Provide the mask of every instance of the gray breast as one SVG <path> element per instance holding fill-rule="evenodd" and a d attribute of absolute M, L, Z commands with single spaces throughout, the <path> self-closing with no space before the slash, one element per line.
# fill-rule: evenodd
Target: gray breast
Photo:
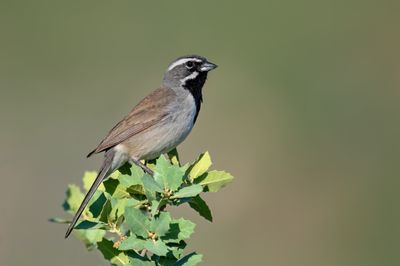
<path fill-rule="evenodd" d="M 185 90 L 181 88 L 176 89 L 177 96 L 174 102 L 171 102 L 168 107 L 168 116 L 165 117 L 162 122 L 152 128 L 144 134 L 140 146 L 137 146 L 134 157 L 142 159 L 153 159 L 157 157 L 161 154 L 165 153 L 171 150 L 181 143 L 189 134 L 193 127 L 196 114 L 196 105 L 192 94 Z"/>

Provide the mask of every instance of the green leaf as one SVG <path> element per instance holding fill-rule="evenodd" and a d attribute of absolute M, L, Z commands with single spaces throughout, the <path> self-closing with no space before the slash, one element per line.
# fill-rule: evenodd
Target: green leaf
<path fill-rule="evenodd" d="M 153 217 L 156 216 L 156 215 L 159 211 L 159 206 L 160 208 L 161 201 L 159 201 L 153 200 L 151 203 L 151 214 Z"/>
<path fill-rule="evenodd" d="M 145 190 L 149 190 L 151 192 L 157 192 L 161 193 L 163 192 L 163 188 L 154 180 L 154 178 L 147 174 L 145 174 L 142 179 Z"/>
<path fill-rule="evenodd" d="M 157 197 L 156 192 L 153 192 L 149 190 L 145 189 L 145 196 L 149 202 L 156 201 L 157 199 Z"/>
<path fill-rule="evenodd" d="M 171 243 L 179 243 L 181 240 L 188 239 L 193 232 L 196 225 L 192 222 L 188 220 L 182 218 L 177 220 L 173 220 L 170 224 L 170 229 L 167 234 L 163 237 L 161 238 L 166 241 L 164 242 Z"/>
<path fill-rule="evenodd" d="M 170 227 L 171 217 L 169 213 L 167 212 L 161 212 L 158 217 L 152 220 L 150 226 L 150 230 L 155 233 L 157 237 L 161 237 L 165 235 L 168 231 Z"/>
<path fill-rule="evenodd" d="M 154 177 L 155 181 L 163 188 L 168 188 L 168 184 L 169 184 L 167 179 L 168 171 L 171 165 L 170 164 L 162 154 L 157 160 L 156 163 Z"/>
<path fill-rule="evenodd" d="M 136 185 L 142 185 L 142 181 L 141 180 L 142 176 L 138 177 L 139 176 L 120 175 L 118 179 L 121 182 L 119 183 L 125 187 L 130 187 Z"/>
<path fill-rule="evenodd" d="M 128 198 L 118 199 L 111 198 L 111 211 L 109 215 L 109 216 L 112 222 L 116 220 L 124 214 L 127 202 L 128 202 Z"/>
<path fill-rule="evenodd" d="M 87 190 L 88 192 L 90 188 L 94 182 L 96 177 L 97 177 L 97 172 L 93 171 L 87 171 L 84 173 L 83 180 L 83 186 L 87 193 Z M 97 190 L 104 191 L 105 191 L 104 185 L 102 184 L 101 183 Z"/>
<path fill-rule="evenodd" d="M 188 167 L 180 167 L 175 165 L 171 165 L 163 155 L 162 155 L 157 159 L 157 163 L 155 169 L 154 178 L 155 180 L 164 190 L 169 189 L 172 191 L 176 191 L 181 185 L 183 182 L 183 177 L 187 168 Z"/>
<path fill-rule="evenodd" d="M 168 252 L 168 248 L 166 244 L 160 240 L 155 241 L 151 239 L 147 239 L 145 244 L 145 248 L 151 252 L 159 256 L 165 256 Z"/>
<path fill-rule="evenodd" d="M 96 244 L 98 242 L 102 240 L 106 233 L 106 231 L 101 229 L 95 229 L 91 230 L 74 230 L 73 233 L 79 240 L 83 242 L 88 249 L 89 249 L 93 248 Z"/>
<path fill-rule="evenodd" d="M 119 246 L 119 250 L 133 250 L 140 251 L 144 249 L 145 244 L 146 240 L 140 239 L 135 236 L 136 235 L 132 235 L 127 238 L 128 239 L 123 240 Z"/>
<path fill-rule="evenodd" d="M 212 163 L 208 152 L 202 153 L 189 169 L 187 165 L 180 167 L 178 152 L 174 150 L 168 153 L 169 160 L 163 155 L 157 159 L 146 163 L 154 172 L 154 178 L 135 165 L 126 164 L 113 173 L 103 182 L 90 201 L 81 221 L 75 227 L 73 234 L 79 238 L 88 248 L 98 248 L 112 265 L 143 266 L 193 266 L 201 261 L 202 255 L 194 253 L 182 257 L 186 246 L 186 241 L 193 233 L 196 225 L 192 222 L 184 219 L 173 220 L 169 212 L 164 211 L 164 207 L 172 205 L 177 206 L 186 202 L 205 219 L 212 221 L 212 215 L 209 207 L 199 194 L 204 191 L 217 192 L 234 178 L 228 173 L 221 171 L 208 171 Z M 76 185 L 69 185 L 64 207 L 69 213 L 75 213 L 82 201 L 84 194 Z M 87 192 L 97 176 L 96 172 L 86 172 L 83 178 L 83 186 Z M 105 239 L 106 235 L 111 238 L 111 234 L 116 232 L 110 228 L 117 229 L 129 238 Z M 61 223 L 70 222 L 65 220 L 55 218 L 50 221 Z M 143 257 L 137 254 L 145 252 Z"/>
<path fill-rule="evenodd" d="M 143 206 L 144 202 L 145 201 L 139 201 L 133 198 L 131 198 L 127 200 L 126 207 L 131 207 L 138 208 L 142 206 Z M 125 209 L 126 211 L 126 208 Z"/>
<path fill-rule="evenodd" d="M 187 246 L 186 242 L 182 240 L 178 243 L 169 243 L 168 245 L 172 255 L 176 258 L 178 259 L 181 258 L 182 255 L 185 247 Z"/>
<path fill-rule="evenodd" d="M 88 206 L 88 208 L 90 212 L 93 216 L 95 218 L 99 217 L 103 209 L 104 204 L 106 203 L 107 199 L 104 193 L 100 191 L 96 191 L 92 198 L 90 200 Z"/>
<path fill-rule="evenodd" d="M 142 183 L 141 178 L 143 177 L 144 173 L 142 169 L 135 165 L 132 165 L 130 169 L 130 174 L 121 174 L 118 178 L 118 179 L 123 186 L 126 187 L 130 187 L 136 185 L 141 185 Z"/>
<path fill-rule="evenodd" d="M 193 180 L 202 175 L 207 171 L 212 164 L 211 158 L 208 152 L 208 151 L 199 156 L 199 157 L 192 165 L 188 170 L 189 172 L 189 177 Z"/>
<path fill-rule="evenodd" d="M 203 187 L 201 185 L 195 184 L 183 188 L 176 192 L 171 198 L 171 199 L 180 198 L 194 197 L 201 193 L 203 191 Z"/>
<path fill-rule="evenodd" d="M 67 186 L 69 187 L 68 188 L 66 193 L 67 197 L 66 200 L 63 205 L 64 209 L 69 212 L 71 213 L 75 213 L 78 209 L 84 197 L 84 196 L 80 189 L 77 185 L 71 184 Z"/>
<path fill-rule="evenodd" d="M 132 164 L 130 169 L 131 173 L 130 176 L 135 178 L 138 177 L 136 178 L 141 178 L 144 174 L 145 172 L 141 169 L 142 168 L 136 165 L 137 164 Z"/>
<path fill-rule="evenodd" d="M 203 217 L 211 222 L 213 221 L 211 211 L 206 202 L 198 195 L 199 196 L 197 196 L 193 198 L 189 202 L 190 207 L 196 211 Z"/>
<path fill-rule="evenodd" d="M 145 195 L 145 191 L 143 187 L 143 184 L 136 184 L 138 185 L 133 185 L 128 188 L 127 190 L 130 195 L 134 197 L 136 196 L 137 197 L 144 195 Z"/>
<path fill-rule="evenodd" d="M 194 252 L 192 253 L 191 253 L 182 258 L 173 265 L 176 266 L 194 266 L 201 262 L 202 260 L 203 255 L 201 254 L 197 254 Z"/>
<path fill-rule="evenodd" d="M 186 220 L 182 218 L 178 219 L 177 221 L 179 225 L 179 231 L 180 229 L 179 235 L 179 239 L 184 240 L 184 239 L 188 239 L 194 231 L 194 229 L 196 225 L 192 222 L 190 220 Z"/>
<path fill-rule="evenodd" d="M 110 178 L 103 182 L 106 192 L 108 192 L 113 198 L 117 198 L 119 199 L 123 198 L 130 197 L 130 194 L 126 191 L 127 187 L 124 186 L 120 184 L 120 180 Z"/>
<path fill-rule="evenodd" d="M 108 224 L 109 222 L 113 220 L 113 217 L 110 215 L 112 210 L 112 205 L 110 200 L 107 200 L 102 209 L 101 214 L 99 219 L 100 221 Z"/>
<path fill-rule="evenodd" d="M 116 228 L 120 228 L 123 223 L 125 220 L 124 216 L 122 215 L 120 216 L 114 221 Z"/>
<path fill-rule="evenodd" d="M 206 187 L 209 192 L 216 192 L 218 191 L 233 180 L 233 176 L 230 174 L 224 171 L 210 171 L 201 177 L 196 180 L 196 183 Z"/>
<path fill-rule="evenodd" d="M 119 199 L 111 198 L 111 207 L 112 207 L 111 211 L 109 215 L 109 218 L 113 221 L 117 220 L 117 219 L 123 215 L 124 215 L 126 207 L 130 206 L 134 206 L 138 204 L 140 202 L 139 201 L 133 198 L 125 198 Z"/>
<path fill-rule="evenodd" d="M 150 222 L 148 218 L 143 212 L 138 209 L 130 207 L 125 210 L 125 216 L 127 224 L 132 233 L 133 233 L 144 238 L 147 238 L 149 234 L 150 224 Z"/>
<path fill-rule="evenodd" d="M 113 247 L 114 243 L 111 241 L 103 238 L 101 242 L 98 242 L 98 248 L 103 255 L 105 259 L 110 261 L 113 265 L 122 266 L 122 265 L 126 265 L 129 263 L 129 259 L 127 255 L 115 248 Z"/>
<path fill-rule="evenodd" d="M 108 224 L 90 221 L 85 220 L 77 224 L 74 228 L 75 229 L 82 229 L 86 230 L 93 229 L 109 229 L 109 228 Z"/>

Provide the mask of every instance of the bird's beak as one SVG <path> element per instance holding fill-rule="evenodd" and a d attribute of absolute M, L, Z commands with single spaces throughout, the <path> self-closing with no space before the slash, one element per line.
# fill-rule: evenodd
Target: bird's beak
<path fill-rule="evenodd" d="M 202 64 L 200 68 L 201 71 L 207 72 L 212 70 L 218 67 L 217 66 L 217 65 L 213 63 L 209 62 L 206 62 Z"/>

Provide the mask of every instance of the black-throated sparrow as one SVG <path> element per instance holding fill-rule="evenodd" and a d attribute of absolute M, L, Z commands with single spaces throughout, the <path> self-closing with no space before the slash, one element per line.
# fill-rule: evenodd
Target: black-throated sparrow
<path fill-rule="evenodd" d="M 96 149 L 89 153 L 88 157 L 95 153 L 105 152 L 105 159 L 94 182 L 86 195 L 67 230 L 65 237 L 69 236 L 88 202 L 104 179 L 109 175 L 128 161 L 134 163 L 139 166 L 145 171 L 152 174 L 151 170 L 141 163 L 140 160 L 148 160 L 156 158 L 160 155 L 173 149 L 183 141 L 191 131 L 199 113 L 202 100 L 202 88 L 206 80 L 208 72 L 218 67 L 203 57 L 195 55 L 191 55 L 178 58 L 169 65 L 165 73 L 162 86 L 153 92 L 136 105 L 128 115 L 115 126 L 101 142 Z"/>

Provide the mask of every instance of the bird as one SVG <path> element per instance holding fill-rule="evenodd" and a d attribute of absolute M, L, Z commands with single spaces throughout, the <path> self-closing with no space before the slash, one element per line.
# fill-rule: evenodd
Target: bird
<path fill-rule="evenodd" d="M 165 71 L 161 86 L 139 102 L 123 119 L 112 128 L 96 148 L 87 155 L 87 158 L 94 154 L 104 152 L 104 160 L 94 181 L 73 218 L 64 237 L 68 238 L 89 201 L 101 183 L 111 174 L 127 162 L 137 165 L 149 174 L 153 176 L 153 171 L 140 161 L 153 159 L 176 148 L 190 133 L 197 119 L 203 100 L 202 88 L 206 81 L 208 72 L 214 69 L 218 66 L 205 58 L 196 54 L 179 57 L 170 63 Z"/>

